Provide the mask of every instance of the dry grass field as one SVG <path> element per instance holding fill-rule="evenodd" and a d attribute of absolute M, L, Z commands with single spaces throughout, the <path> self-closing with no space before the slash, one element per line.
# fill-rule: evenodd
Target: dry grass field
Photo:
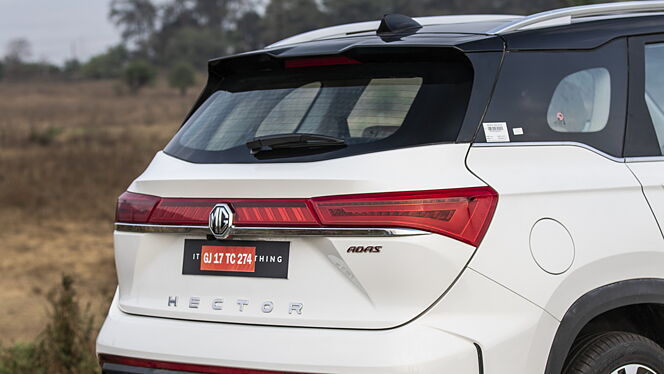
<path fill-rule="evenodd" d="M 0 83 L 0 345 L 32 340 L 41 331 L 46 319 L 45 293 L 57 284 L 62 274 L 72 274 L 83 304 L 89 304 L 97 325 L 101 324 L 116 285 L 112 248 L 112 227 L 115 199 L 144 168 L 156 151 L 162 148 L 177 129 L 196 96 L 194 89 L 185 97 L 159 83 L 135 96 L 118 94 L 117 82 L 92 82 Z"/>

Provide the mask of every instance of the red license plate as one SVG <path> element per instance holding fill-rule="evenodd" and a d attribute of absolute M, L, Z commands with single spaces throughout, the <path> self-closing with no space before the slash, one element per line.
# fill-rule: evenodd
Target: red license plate
<path fill-rule="evenodd" d="M 201 253 L 200 270 L 205 271 L 223 271 L 246 272 L 255 272 L 255 266 L 256 247 L 232 246 L 215 246 L 205 245 L 201 247 Z"/>

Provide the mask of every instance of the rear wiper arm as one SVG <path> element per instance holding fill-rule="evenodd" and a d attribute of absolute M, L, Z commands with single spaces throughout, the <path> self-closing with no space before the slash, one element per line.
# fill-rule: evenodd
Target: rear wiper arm
<path fill-rule="evenodd" d="M 288 134 L 280 134 L 257 137 L 247 142 L 246 145 L 250 150 L 252 155 L 260 152 L 278 149 L 297 148 L 326 147 L 342 147 L 346 145 L 344 140 L 335 137 L 313 134 L 305 134 L 292 133 Z"/>

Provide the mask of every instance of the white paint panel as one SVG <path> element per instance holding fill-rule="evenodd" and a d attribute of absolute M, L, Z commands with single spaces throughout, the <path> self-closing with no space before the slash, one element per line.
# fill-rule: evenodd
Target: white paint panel
<path fill-rule="evenodd" d="M 453 283 L 470 259 L 476 248 L 459 241 L 437 234 L 394 237 L 326 237 L 242 238 L 248 240 L 274 240 L 291 242 L 288 279 L 275 279 L 221 276 L 182 275 L 184 239 L 205 239 L 201 236 L 157 233 L 137 233 L 115 232 L 115 248 L 119 285 L 119 307 L 128 313 L 197 320 L 259 324 L 350 328 L 387 328 L 408 322 L 430 307 Z M 129 191 L 166 197 L 251 198 L 305 198 L 317 196 L 394 191 L 410 191 L 483 186 L 483 182 L 467 170 L 464 161 L 469 145 L 450 144 L 417 147 L 307 163 L 237 164 L 193 164 L 159 153 L 147 169 L 130 187 Z M 382 246 L 380 253 L 347 253 L 349 246 Z M 303 303 L 302 315 L 288 314 L 289 303 Z M 224 298 L 224 310 L 214 310 L 210 305 L 217 298 Z M 272 301 L 275 309 L 269 313 L 261 312 L 261 303 Z M 200 297 L 200 308 L 189 308 L 189 297 Z M 169 296 L 178 296 L 177 307 L 167 305 Z M 237 300 L 248 300 L 249 305 L 241 312 Z"/>
<path fill-rule="evenodd" d="M 144 234 L 115 232 L 115 242 L 119 287 L 119 307 L 128 313 L 197 320 L 277 325 L 353 328 L 386 328 L 404 323 L 415 317 L 435 302 L 452 283 L 474 252 L 474 248 L 458 241 L 435 234 L 409 237 L 378 238 L 332 238 L 316 237 L 284 238 L 250 238 L 254 240 L 277 240 L 290 242 L 289 279 L 275 279 L 220 276 L 182 275 L 184 238 L 197 238 L 171 234 Z M 377 245 L 383 246 L 380 253 L 347 253 L 347 247 Z M 289 306 L 291 302 L 304 304 L 302 314 L 289 314 Z M 264 301 L 274 302 L 274 310 L 270 313 L 262 313 L 261 306 Z M 223 310 L 213 310 L 212 300 L 224 298 Z M 200 307 L 189 308 L 189 297 L 200 297 Z M 168 298 L 178 296 L 177 306 L 168 306 Z M 240 310 L 237 300 L 245 300 L 249 303 Z"/>
<path fill-rule="evenodd" d="M 97 341 L 97 352 L 107 354 L 157 360 L 229 367 L 309 373 L 370 374 L 437 374 L 443 372 L 470 374 L 479 372 L 477 353 L 471 341 L 434 328 L 413 324 L 394 329 L 375 331 L 366 331 L 335 329 L 291 328 L 188 321 L 135 316 L 123 313 L 118 309 L 116 296 Z"/>
<path fill-rule="evenodd" d="M 631 162 L 627 164 L 642 184 L 644 193 L 660 226 L 664 225 L 664 161 L 652 161 L 648 162 Z"/>
<path fill-rule="evenodd" d="M 552 341 L 559 323 L 556 319 L 539 307 L 522 297 L 471 269 L 466 269 L 459 280 L 440 302 L 426 314 L 413 323 L 434 327 L 476 342 L 482 349 L 485 373 L 500 374 L 524 374 L 543 373 Z"/>
<path fill-rule="evenodd" d="M 340 194 L 437 189 L 482 186 L 482 182 L 470 173 L 464 166 L 464 160 L 469 144 L 449 144 L 415 147 L 367 154 L 322 161 L 300 163 L 244 164 L 197 164 L 180 160 L 159 152 L 143 174 L 130 185 L 128 191 L 166 197 L 257 198 L 301 198 Z"/>
<path fill-rule="evenodd" d="M 587 149 L 570 145 L 552 146 L 514 146 L 504 147 L 472 147 L 467 160 L 469 168 L 499 193 L 499 201 L 496 213 L 488 232 L 471 263 L 470 267 L 511 289 L 552 313 L 557 318 L 561 319 L 571 304 L 588 291 L 607 284 L 626 279 L 646 277 L 664 277 L 664 244 L 657 225 L 641 192 L 641 186 L 624 163 L 615 162 Z M 529 232 L 534 223 L 543 218 L 553 218 L 563 224 L 572 236 L 576 250 L 574 263 L 568 271 L 560 275 L 548 274 L 534 262 L 529 249 Z"/>

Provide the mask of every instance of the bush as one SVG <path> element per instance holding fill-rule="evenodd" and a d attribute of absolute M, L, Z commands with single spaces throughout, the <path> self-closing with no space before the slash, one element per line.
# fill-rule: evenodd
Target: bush
<path fill-rule="evenodd" d="M 47 146 L 51 145 L 62 132 L 62 129 L 55 127 L 50 126 L 44 129 L 40 129 L 32 128 L 28 136 L 28 141 L 42 146 Z"/>
<path fill-rule="evenodd" d="M 180 62 L 173 66 L 170 72 L 168 77 L 169 85 L 173 88 L 179 89 L 180 93 L 182 96 L 186 95 L 187 89 L 195 84 L 195 71 L 193 67 L 189 64 L 185 62 Z"/>
<path fill-rule="evenodd" d="M 64 275 L 59 287 L 50 292 L 48 298 L 50 306 L 49 321 L 47 325 L 40 335 L 36 344 L 22 344 L 0 350 L 0 374 L 81 374 L 100 373 L 95 353 L 93 320 L 89 315 L 89 310 L 80 308 L 77 298 L 73 280 L 70 276 Z"/>
<path fill-rule="evenodd" d="M 34 344 L 18 344 L 14 346 L 0 351 L 0 374 L 27 374 L 40 373 L 40 370 L 36 366 L 35 360 L 36 356 L 36 350 Z"/>
<path fill-rule="evenodd" d="M 152 83 L 156 76 L 156 70 L 154 66 L 147 61 L 137 60 L 128 64 L 123 74 L 123 81 L 132 94 L 137 94 L 140 89 Z"/>
<path fill-rule="evenodd" d="M 80 78 L 81 68 L 82 70 L 82 65 L 80 61 L 76 58 L 72 58 L 65 61 L 62 69 L 63 77 L 66 79 L 75 79 Z"/>
<path fill-rule="evenodd" d="M 123 69 L 126 65 L 129 59 L 129 51 L 122 45 L 109 48 L 105 53 L 94 56 L 86 63 L 81 68 L 82 74 L 85 78 L 94 79 L 105 79 L 118 78 L 122 76 Z"/>

